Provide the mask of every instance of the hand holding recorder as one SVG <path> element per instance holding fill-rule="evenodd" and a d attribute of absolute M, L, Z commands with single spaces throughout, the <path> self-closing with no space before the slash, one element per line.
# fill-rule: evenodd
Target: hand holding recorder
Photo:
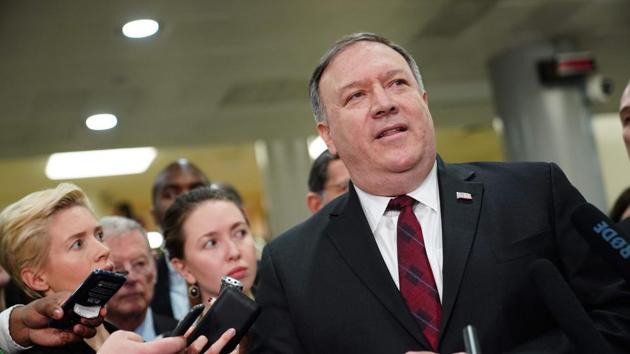
<path fill-rule="evenodd" d="M 238 280 L 225 276 L 222 280 L 222 284 L 219 296 L 205 314 L 199 315 L 204 310 L 203 305 L 193 307 L 189 313 L 178 325 L 171 335 L 179 336 L 195 322 L 192 332 L 187 337 L 187 346 L 193 346 L 202 335 L 208 342 L 202 347 L 201 352 L 213 348 L 209 345 L 217 342 L 230 332 L 235 331 L 234 335 L 219 353 L 226 354 L 234 350 L 260 313 L 260 307 L 252 300 L 242 293 L 243 286 Z"/>
<path fill-rule="evenodd" d="M 61 304 L 69 297 L 70 292 L 59 292 L 33 301 L 26 305 L 14 308 L 10 315 L 10 333 L 13 340 L 18 344 L 25 347 L 30 346 L 35 344 L 43 346 L 61 346 L 82 340 L 82 338 L 90 338 L 94 336 L 96 332 L 96 328 L 101 324 L 106 313 L 106 309 L 102 309 L 94 319 L 83 319 L 67 329 L 57 329 L 48 327 L 51 320 L 58 320 L 62 318 L 64 314 Z"/>
<path fill-rule="evenodd" d="M 92 319 L 97 317 L 104 306 L 109 300 L 122 286 L 126 280 L 126 276 L 122 274 L 99 269 L 93 271 L 83 283 L 72 294 L 62 305 L 63 317 L 59 319 L 53 319 L 49 322 L 51 327 L 61 329 L 67 329 L 78 323 L 83 319 Z"/>

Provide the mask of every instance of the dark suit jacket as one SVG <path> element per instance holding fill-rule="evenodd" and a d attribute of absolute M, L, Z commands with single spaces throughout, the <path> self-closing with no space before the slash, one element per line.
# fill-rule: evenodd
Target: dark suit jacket
<path fill-rule="evenodd" d="M 157 280 L 155 286 L 154 297 L 150 305 L 153 310 L 154 314 L 160 314 L 169 317 L 174 318 L 171 302 L 170 293 L 170 287 L 169 270 L 166 262 L 168 262 L 163 252 L 156 261 L 157 273 Z"/>
<path fill-rule="evenodd" d="M 618 223 L 617 225 L 620 230 L 624 233 L 627 239 L 630 239 L 630 218 L 626 218 Z"/>
<path fill-rule="evenodd" d="M 438 159 L 438 174 L 443 236 L 443 287 L 440 353 L 463 351 L 462 329 L 469 324 L 476 326 L 483 353 L 522 352 L 570 353 L 572 348 L 538 295 L 527 269 L 535 259 L 547 258 L 556 265 L 579 298 L 600 331 L 620 353 L 630 350 L 630 288 L 600 257 L 594 257 L 585 241 L 576 232 L 569 221 L 572 209 L 585 201 L 556 165 L 541 163 L 481 163 L 446 165 Z M 417 324 L 410 314 L 383 261 L 354 189 L 350 188 L 349 193 L 337 199 L 309 219 L 269 243 L 264 250 L 257 299 L 264 309 L 254 327 L 251 353 L 403 353 L 410 350 L 425 350 L 429 348 Z M 466 192 L 472 195 L 472 201 L 457 200 L 456 192 Z"/>
<path fill-rule="evenodd" d="M 31 302 L 32 298 L 21 289 L 14 280 L 15 279 L 11 278 L 8 283 L 5 287 L 4 290 L 5 304 L 6 308 L 10 307 L 17 304 L 27 304 Z"/>
<path fill-rule="evenodd" d="M 153 310 L 153 320 L 155 333 L 158 335 L 165 335 L 170 333 L 177 325 L 178 321 L 173 318 L 156 313 Z"/>

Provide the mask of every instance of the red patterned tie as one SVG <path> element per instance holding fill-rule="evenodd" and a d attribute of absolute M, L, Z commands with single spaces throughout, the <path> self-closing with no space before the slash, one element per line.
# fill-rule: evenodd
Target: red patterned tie
<path fill-rule="evenodd" d="M 397 225 L 397 245 L 400 291 L 410 311 L 421 327 L 424 335 L 434 350 L 437 349 L 439 334 L 439 326 L 441 315 L 441 306 L 436 285 L 424 245 L 424 241 L 421 227 L 413 211 L 413 207 L 416 202 L 413 198 L 405 195 L 391 200 L 388 205 L 387 210 L 400 210 Z"/>

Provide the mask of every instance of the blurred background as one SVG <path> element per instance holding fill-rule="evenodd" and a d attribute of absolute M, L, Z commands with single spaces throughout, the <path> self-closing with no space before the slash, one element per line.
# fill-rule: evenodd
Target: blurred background
<path fill-rule="evenodd" d="M 256 234 L 268 239 L 310 215 L 304 202 L 311 159 L 318 153 L 315 127 L 307 95 L 307 82 L 322 53 L 338 38 L 351 32 L 368 31 L 383 35 L 407 48 L 420 64 L 437 132 L 439 153 L 448 162 L 479 160 L 500 161 L 514 159 L 506 153 L 502 119 L 497 110 L 488 68 L 493 59 L 513 49 L 541 43 L 590 54 L 597 64 L 596 73 L 612 81 L 608 99 L 584 103 L 590 117 L 596 160 L 588 160 L 600 168 L 603 196 L 599 205 L 607 209 L 622 190 L 630 184 L 630 166 L 622 140 L 618 113 L 620 93 L 630 78 L 630 0 L 498 0 L 280 1 L 140 1 L 2 0 L 0 4 L 0 208 L 35 190 L 52 187 L 62 181 L 73 181 L 86 191 L 100 216 L 115 213 L 121 203 L 130 207 L 151 231 L 156 229 L 149 212 L 151 184 L 158 171 L 171 161 L 184 157 L 198 165 L 212 180 L 232 183 L 242 194 Z M 46 176 L 46 166 L 52 153 L 153 146 L 156 154 L 142 173 L 88 178 L 66 177 L 54 180 Z M 154 19 L 159 26 L 158 32 L 145 38 L 127 38 L 121 30 L 128 20 Z M 118 124 L 109 130 L 91 130 L 85 125 L 88 116 L 105 113 L 115 115 Z M 100 166 L 116 165 L 121 158 L 94 160 Z"/>

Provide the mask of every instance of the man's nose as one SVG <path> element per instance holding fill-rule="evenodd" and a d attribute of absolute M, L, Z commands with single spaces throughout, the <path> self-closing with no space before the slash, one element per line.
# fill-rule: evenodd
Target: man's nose
<path fill-rule="evenodd" d="M 372 105 L 371 110 L 372 116 L 376 118 L 380 118 L 397 112 L 397 107 L 394 100 L 390 96 L 388 92 L 382 87 L 378 86 L 379 87 L 374 88 L 372 95 Z"/>

